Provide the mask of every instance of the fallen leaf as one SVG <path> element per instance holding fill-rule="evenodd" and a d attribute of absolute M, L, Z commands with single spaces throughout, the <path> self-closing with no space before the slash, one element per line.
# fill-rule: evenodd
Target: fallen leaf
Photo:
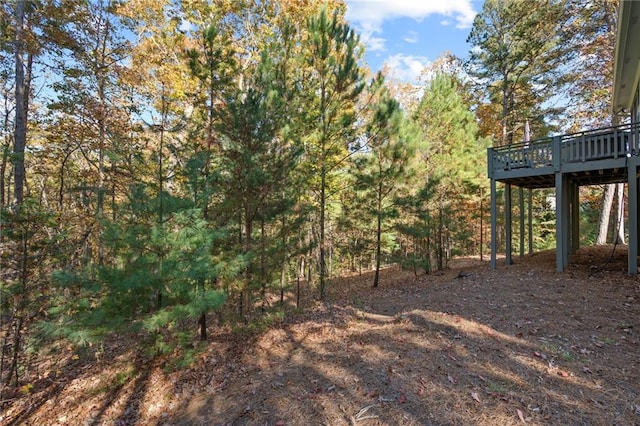
<path fill-rule="evenodd" d="M 481 402 L 479 396 L 480 395 L 476 392 L 472 392 L 471 395 L 471 396 L 475 401 L 479 403 Z"/>
<path fill-rule="evenodd" d="M 558 373 L 559 376 L 564 377 L 569 377 L 569 373 L 565 372 L 567 371 L 559 370 Z"/>
<path fill-rule="evenodd" d="M 405 403 L 407 399 L 404 393 L 401 393 L 398 399 L 398 403 L 401 404 Z"/>
<path fill-rule="evenodd" d="M 366 396 L 370 398 L 374 398 L 379 396 L 379 392 L 375 390 L 374 390 L 367 392 Z"/>
<path fill-rule="evenodd" d="M 519 418 L 522 422 L 522 423 L 526 423 L 523 413 L 520 409 L 517 409 L 517 414 Z"/>

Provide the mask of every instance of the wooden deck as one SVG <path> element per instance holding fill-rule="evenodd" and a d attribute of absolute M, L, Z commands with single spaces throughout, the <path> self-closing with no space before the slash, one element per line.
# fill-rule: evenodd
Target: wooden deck
<path fill-rule="evenodd" d="M 640 122 L 613 127 L 604 128 L 534 140 L 528 142 L 488 148 L 488 174 L 491 181 L 491 267 L 496 268 L 497 234 L 497 182 L 505 184 L 505 257 L 507 264 L 511 264 L 512 244 L 511 237 L 512 207 L 511 198 L 512 186 L 529 189 L 544 188 L 555 188 L 556 198 L 556 251 L 558 271 L 563 271 L 569 263 L 570 255 L 576 251 L 579 245 L 579 186 L 614 183 L 628 183 L 628 195 L 629 273 L 635 275 L 639 272 L 637 259 L 640 249 L 640 209 L 638 205 L 640 198 L 638 177 L 640 173 Z M 519 209 L 522 235 L 524 218 L 522 203 Z M 529 217 L 529 233 L 531 233 L 531 217 Z"/>
<path fill-rule="evenodd" d="M 526 188 L 547 188 L 555 186 L 555 174 L 559 172 L 570 174 L 570 178 L 578 185 L 607 184 L 605 183 L 627 182 L 627 167 L 630 159 L 640 154 L 640 122 L 614 127 L 598 129 L 553 137 L 534 140 L 530 142 L 490 148 L 488 150 L 488 173 L 490 178 L 500 182 L 507 183 Z"/>

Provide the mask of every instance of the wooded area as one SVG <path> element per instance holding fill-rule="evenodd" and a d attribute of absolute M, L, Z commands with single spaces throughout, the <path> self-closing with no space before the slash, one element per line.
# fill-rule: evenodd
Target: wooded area
<path fill-rule="evenodd" d="M 284 295 L 292 293 L 299 302 L 302 282 L 310 283 L 324 302 L 333 277 L 375 269 L 372 286 L 378 286 L 380 267 L 395 263 L 419 273 L 445 269 L 452 256 L 484 256 L 488 246 L 486 147 L 522 140 L 526 121 L 537 138 L 563 130 L 609 125 L 616 1 L 609 0 L 543 0 L 532 10 L 527 1 L 486 0 L 469 34 L 470 57 L 467 62 L 447 54 L 433 63 L 419 86 L 393 81 L 370 71 L 363 59 L 364 46 L 346 20 L 342 1 L 68 0 L 19 0 L 0 4 L 0 65 L 2 158 L 0 164 L 1 253 L 0 326 L 0 399 L 24 384 L 39 350 L 67 345 L 95 345 L 114 332 L 136 332 L 155 354 L 192 353 L 213 327 L 267 324 L 291 312 Z M 544 192 L 536 193 L 535 249 L 551 247 L 554 211 Z M 594 242 L 602 191 L 597 188 L 583 195 L 585 242 Z"/>

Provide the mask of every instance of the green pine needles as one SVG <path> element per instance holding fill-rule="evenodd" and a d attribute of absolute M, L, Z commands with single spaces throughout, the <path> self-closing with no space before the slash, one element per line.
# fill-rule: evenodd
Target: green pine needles
<path fill-rule="evenodd" d="M 205 325 L 205 330 L 200 329 L 200 337 L 206 339 L 206 315 L 219 310 L 228 296 L 220 286 L 221 280 L 235 277 L 243 269 L 245 262 L 241 256 L 228 257 L 221 248 L 226 237 L 226 232 L 211 227 L 202 216 L 202 210 L 192 206 L 185 200 L 163 194 L 153 197 L 140 187 L 133 189 L 136 196 L 126 208 L 130 221 L 106 222 L 105 227 L 105 247 L 112 261 L 104 265 L 90 265 L 78 272 L 60 271 L 54 273 L 54 281 L 59 289 L 56 300 L 49 312 L 51 320 L 42 324 L 42 330 L 50 337 L 64 337 L 80 345 L 90 344 L 112 333 L 124 330 L 146 333 L 150 338 L 153 334 L 157 349 L 170 350 L 180 340 L 184 328 L 195 322 Z M 161 196 L 166 214 L 160 222 L 148 214 L 157 209 Z"/>

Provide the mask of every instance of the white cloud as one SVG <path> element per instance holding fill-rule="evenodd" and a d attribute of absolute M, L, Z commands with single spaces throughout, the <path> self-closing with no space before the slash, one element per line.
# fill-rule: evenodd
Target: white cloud
<path fill-rule="evenodd" d="M 366 38 L 364 34 L 362 36 L 362 40 L 365 44 L 367 46 L 367 50 L 372 52 L 377 51 L 383 51 L 387 48 L 385 48 L 386 39 L 380 37 L 374 36 L 372 32 L 371 34 L 366 35 L 368 36 Z"/>
<path fill-rule="evenodd" d="M 418 56 L 399 54 L 388 57 L 385 61 L 385 65 L 389 70 L 389 78 L 405 82 L 413 83 L 417 82 L 425 67 L 431 63 L 427 57 L 423 56 Z"/>
<path fill-rule="evenodd" d="M 361 34 L 361 38 L 369 51 L 384 51 L 386 39 L 379 36 L 382 32 L 382 23 L 386 20 L 405 17 L 419 21 L 430 15 L 437 14 L 454 19 L 458 28 L 470 28 L 476 13 L 473 8 L 470 0 L 346 0 L 347 6 L 346 17 L 354 28 Z M 443 21 L 443 25 L 450 25 L 450 19 Z"/>
<path fill-rule="evenodd" d="M 406 34 L 405 34 L 403 38 L 405 42 L 413 44 L 417 43 L 419 39 L 418 33 L 414 31 L 410 31 Z"/>
<path fill-rule="evenodd" d="M 347 0 L 347 19 L 353 23 L 360 23 L 371 28 L 379 28 L 384 20 L 406 17 L 420 21 L 431 14 L 437 14 L 455 18 L 458 28 L 470 28 L 476 13 L 473 8 L 470 0 L 424 0 L 420 1 L 394 0 Z"/>

